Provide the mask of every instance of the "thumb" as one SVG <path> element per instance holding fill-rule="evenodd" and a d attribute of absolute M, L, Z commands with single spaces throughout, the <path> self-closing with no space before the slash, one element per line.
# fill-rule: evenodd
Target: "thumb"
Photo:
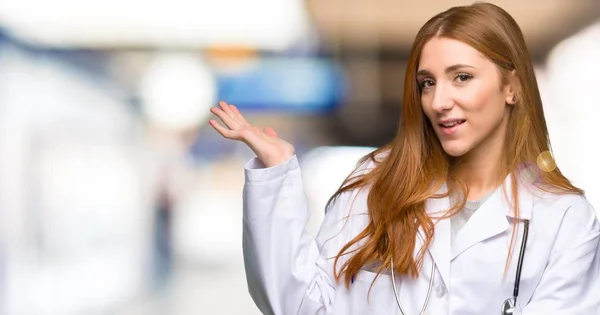
<path fill-rule="evenodd" d="M 268 127 L 264 129 L 265 134 L 266 134 L 271 137 L 277 138 L 278 136 L 274 129 L 270 127 Z"/>

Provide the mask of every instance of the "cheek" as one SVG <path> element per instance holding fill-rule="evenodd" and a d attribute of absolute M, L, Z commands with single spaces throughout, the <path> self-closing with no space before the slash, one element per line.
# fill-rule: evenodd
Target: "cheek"
<path fill-rule="evenodd" d="M 475 87 L 461 91 L 460 92 L 458 101 L 462 108 L 466 113 L 472 113 L 474 114 L 484 112 L 488 106 L 489 100 L 489 96 L 487 92 L 478 87 Z"/>
<path fill-rule="evenodd" d="M 421 103 L 421 107 L 426 116 L 430 119 L 432 118 L 433 114 L 433 110 L 431 107 L 431 103 L 430 98 L 426 95 L 422 95 L 420 99 Z"/>
<path fill-rule="evenodd" d="M 484 118 L 491 119 L 496 118 L 502 115 L 505 107 L 504 99 L 500 91 L 490 90 L 488 86 L 487 88 L 481 87 L 470 89 L 461 93 L 460 99 L 460 103 L 463 110 L 467 115 L 472 115 L 472 118 Z"/>

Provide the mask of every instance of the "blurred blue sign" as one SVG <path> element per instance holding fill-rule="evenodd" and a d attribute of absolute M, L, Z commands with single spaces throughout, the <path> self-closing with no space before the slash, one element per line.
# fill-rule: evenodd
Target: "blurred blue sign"
<path fill-rule="evenodd" d="M 345 94 L 346 82 L 344 75 L 340 68 L 327 59 L 290 58 L 275 58 L 273 59 L 264 59 L 231 71 L 231 69 L 221 72 L 217 70 L 218 94 L 218 99 L 234 104 L 242 109 L 277 110 L 300 112 L 317 112 L 331 110 L 339 104 Z"/>

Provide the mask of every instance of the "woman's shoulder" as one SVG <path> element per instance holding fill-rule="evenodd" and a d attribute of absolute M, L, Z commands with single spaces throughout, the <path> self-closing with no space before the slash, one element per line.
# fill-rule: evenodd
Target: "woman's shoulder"
<path fill-rule="evenodd" d="M 389 153 L 389 151 L 374 148 L 357 160 L 354 168 L 348 175 L 343 184 L 344 189 L 340 193 L 336 193 L 329 202 L 325 212 L 338 212 L 338 216 L 346 218 L 358 214 L 363 215 L 368 213 L 366 203 L 371 184 L 367 183 L 363 183 L 359 185 L 351 185 L 375 169 L 379 163 L 383 161 Z"/>
<path fill-rule="evenodd" d="M 571 192 L 566 192 L 556 191 L 545 189 L 536 189 L 533 193 L 534 198 L 534 202 L 548 206 L 564 210 L 565 211 L 573 206 L 578 207 L 591 207 L 591 205 L 587 199 L 584 194 L 582 194 Z"/>
<path fill-rule="evenodd" d="M 370 152 L 357 161 L 356 166 L 350 177 L 358 175 L 363 175 L 370 172 L 377 167 L 380 163 L 386 159 L 389 154 L 389 149 L 377 149 Z"/>
<path fill-rule="evenodd" d="M 534 202 L 538 211 L 551 211 L 544 215 L 555 215 L 560 216 L 563 223 L 580 224 L 584 224 L 598 220 L 598 214 L 594 207 L 583 194 L 573 193 L 560 193 L 556 192 L 540 191 L 534 196 Z"/>

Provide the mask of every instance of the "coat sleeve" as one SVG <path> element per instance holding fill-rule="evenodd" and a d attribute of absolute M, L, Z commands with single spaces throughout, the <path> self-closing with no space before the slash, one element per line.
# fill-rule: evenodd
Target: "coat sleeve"
<path fill-rule="evenodd" d="M 336 293 L 336 285 L 333 278 L 333 259 L 346 241 L 346 233 L 342 231 L 348 218 L 350 193 L 343 194 L 326 210 L 326 214 L 316 239 L 304 230 L 310 216 L 297 157 L 295 156 L 283 164 L 265 169 L 256 158 L 247 163 L 245 170 L 243 232 L 243 254 L 249 292 L 255 303 L 263 314 L 290 315 L 294 314 L 311 315 L 331 313 Z"/>
<path fill-rule="evenodd" d="M 555 243 L 554 248 L 540 282 L 535 291 L 531 300 L 523 310 L 524 315 L 564 314 L 569 315 L 595 315 L 600 314 L 600 226 L 594 208 L 583 198 L 578 198 L 566 209 Z"/>

